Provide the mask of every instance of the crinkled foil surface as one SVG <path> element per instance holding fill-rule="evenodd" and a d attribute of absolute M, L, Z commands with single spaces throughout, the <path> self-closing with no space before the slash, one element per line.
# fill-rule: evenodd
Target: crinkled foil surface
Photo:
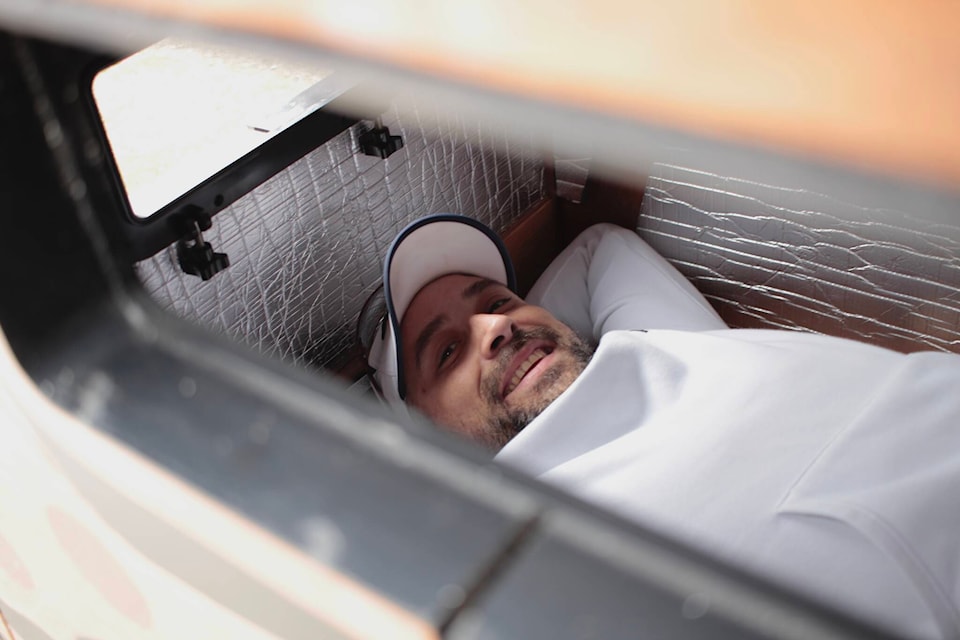
<path fill-rule="evenodd" d="M 867 206 L 848 195 L 843 199 L 817 190 L 817 184 L 803 184 L 801 176 L 788 185 L 765 184 L 673 164 L 656 164 L 651 170 L 638 229 L 642 236 L 696 284 L 731 326 L 809 330 L 878 344 L 906 352 L 921 350 L 960 351 L 960 228 L 948 219 L 933 220 L 921 210 Z"/>
<path fill-rule="evenodd" d="M 137 265 L 144 286 L 160 303 L 179 314 L 252 344 L 264 352 L 319 367 L 335 364 L 353 344 L 355 322 L 362 304 L 379 283 L 382 255 L 397 232 L 410 221 L 432 212 L 463 212 L 502 230 L 544 195 L 542 157 L 514 139 L 508 142 L 482 123 L 466 121 L 410 99 L 400 99 L 384 122 L 404 136 L 405 148 L 384 161 L 356 152 L 356 128 L 333 139 L 219 214 L 206 238 L 231 257 L 231 267 L 207 283 L 179 271 L 173 247 Z M 799 176 L 777 184 L 695 168 L 697 163 L 670 161 L 651 166 L 637 231 L 696 285 L 732 327 L 800 329 L 861 340 L 906 352 L 929 349 L 960 352 L 960 228 L 952 218 L 932 218 L 909 206 L 885 207 L 847 192 L 842 198 Z M 557 158 L 558 186 L 569 185 L 576 193 L 558 195 L 577 201 L 590 160 Z"/>
<path fill-rule="evenodd" d="M 384 124 L 403 136 L 404 147 L 386 160 L 362 155 L 356 149 L 357 126 L 337 137 L 272 178 L 215 217 L 212 229 L 203 236 L 218 251 L 228 253 L 232 266 L 206 282 L 180 272 L 173 246 L 136 266 L 145 289 L 163 306 L 182 316 L 239 339 L 266 353 L 306 365 L 333 366 L 354 344 L 356 320 L 363 303 L 380 283 L 383 255 L 396 234 L 409 222 L 429 213 L 454 212 L 474 216 L 500 231 L 544 195 L 542 157 L 513 140 L 508 142 L 483 123 L 456 118 L 412 99 L 400 98 L 384 117 Z"/>

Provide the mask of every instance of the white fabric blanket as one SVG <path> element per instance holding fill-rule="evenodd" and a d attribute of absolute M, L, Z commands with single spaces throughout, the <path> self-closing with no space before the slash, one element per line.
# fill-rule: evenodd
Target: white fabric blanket
<path fill-rule="evenodd" d="M 534 289 L 534 301 L 560 297 L 566 307 L 547 306 L 568 322 L 601 338 L 596 356 L 571 387 L 498 454 L 497 459 L 638 522 L 676 537 L 730 562 L 905 635 L 920 638 L 959 638 L 960 630 L 960 356 L 937 353 L 905 355 L 851 341 L 798 332 L 727 329 L 689 284 L 669 285 L 671 266 L 648 260 L 650 249 L 628 231 L 595 228 L 572 247 Z M 671 323 L 678 320 L 686 330 L 624 331 Z M 614 275 L 595 269 L 597 256 Z M 667 309 L 650 309 L 663 300 Z M 622 276 L 633 262 L 632 276 Z"/>

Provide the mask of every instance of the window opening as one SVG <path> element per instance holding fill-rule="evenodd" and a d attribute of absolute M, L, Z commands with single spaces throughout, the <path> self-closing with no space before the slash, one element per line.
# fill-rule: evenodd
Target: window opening
<path fill-rule="evenodd" d="M 149 47 L 99 72 L 93 82 L 93 94 L 134 216 L 145 219 L 309 113 L 323 106 L 347 88 L 341 78 L 302 60 L 281 59 L 265 53 L 171 38 Z"/>

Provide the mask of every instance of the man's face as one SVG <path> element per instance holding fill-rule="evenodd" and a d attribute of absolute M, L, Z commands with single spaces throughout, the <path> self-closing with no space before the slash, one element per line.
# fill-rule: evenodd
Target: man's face
<path fill-rule="evenodd" d="M 592 348 L 544 309 L 526 303 L 504 286 L 476 276 L 448 275 L 433 281 L 420 290 L 406 311 L 401 326 L 407 401 L 439 423 L 488 447 L 498 450 L 563 392 L 583 370 L 592 355 Z"/>

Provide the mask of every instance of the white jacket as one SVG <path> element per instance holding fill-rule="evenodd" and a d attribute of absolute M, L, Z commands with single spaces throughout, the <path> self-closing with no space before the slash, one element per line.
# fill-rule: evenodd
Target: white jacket
<path fill-rule="evenodd" d="M 733 563 L 909 637 L 960 639 L 960 356 L 939 353 L 903 354 L 847 340 L 790 331 L 716 329 L 719 318 L 686 281 L 670 287 L 678 275 L 633 233 L 611 227 L 591 228 L 542 278 L 528 299 L 542 303 L 569 323 L 600 335 L 599 349 L 583 374 L 549 407 L 498 454 L 497 460 Z M 570 301 L 582 281 L 590 298 Z M 686 327 L 685 332 L 659 328 L 672 323 Z M 550 296 L 565 298 L 558 310 Z M 604 421 L 597 421 L 598 406 L 603 406 Z"/>

